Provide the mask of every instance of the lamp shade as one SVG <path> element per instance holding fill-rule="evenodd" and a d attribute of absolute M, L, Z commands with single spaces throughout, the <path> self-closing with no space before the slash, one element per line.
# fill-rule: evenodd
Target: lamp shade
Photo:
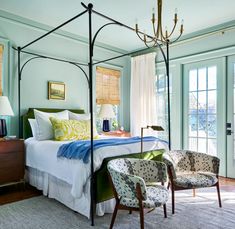
<path fill-rule="evenodd" d="M 101 107 L 99 114 L 99 118 L 107 119 L 114 118 L 115 116 L 112 105 L 110 104 L 102 104 Z"/>
<path fill-rule="evenodd" d="M 9 101 L 7 96 L 0 96 L 0 116 L 13 116 L 14 114 Z"/>

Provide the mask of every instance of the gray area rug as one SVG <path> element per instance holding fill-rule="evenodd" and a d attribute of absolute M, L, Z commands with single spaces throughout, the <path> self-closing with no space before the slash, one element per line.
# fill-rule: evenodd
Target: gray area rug
<path fill-rule="evenodd" d="M 171 213 L 171 202 L 170 199 L 167 208 L 168 212 L 168 218 L 163 218 L 163 208 L 158 208 L 145 215 L 145 229 L 151 229 L 162 228 L 166 229 L 170 228 L 179 229 L 197 229 L 201 228 L 206 229 L 225 228 L 223 229 L 235 228 L 235 193 L 222 191 L 221 196 L 222 194 L 222 208 L 218 207 L 217 195 L 213 188 L 209 189 L 202 189 L 196 193 L 196 197 L 192 197 L 192 191 L 180 191 L 176 192 L 176 212 L 173 216 Z M 65 206 L 54 200 L 43 196 L 41 196 L 5 205 L 0 206 L 0 229 L 66 229 L 105 228 L 109 228 L 111 218 L 111 214 L 107 214 L 103 217 L 95 217 L 95 226 L 91 228 L 89 219 L 74 212 Z M 139 216 L 137 212 L 135 212 L 131 215 L 126 211 L 119 211 L 113 228 L 122 229 L 130 229 L 140 228 L 139 221 Z"/>

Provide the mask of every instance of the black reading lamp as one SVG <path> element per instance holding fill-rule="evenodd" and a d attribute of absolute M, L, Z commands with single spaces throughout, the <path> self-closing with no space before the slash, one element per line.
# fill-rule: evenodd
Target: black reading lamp
<path fill-rule="evenodd" d="M 4 96 L 0 96 L 0 116 L 13 116 L 14 114 L 11 107 L 10 103 L 8 99 L 8 97 Z M 1 117 L 0 120 L 0 138 L 2 138 L 6 136 L 7 134 L 7 130 L 6 121 L 5 119 Z"/>
<path fill-rule="evenodd" d="M 155 131 L 164 131 L 164 130 L 161 126 L 157 126 L 153 125 L 151 126 L 141 127 L 141 156 L 143 152 L 143 133 L 144 129 L 146 129 L 150 128 Z"/>

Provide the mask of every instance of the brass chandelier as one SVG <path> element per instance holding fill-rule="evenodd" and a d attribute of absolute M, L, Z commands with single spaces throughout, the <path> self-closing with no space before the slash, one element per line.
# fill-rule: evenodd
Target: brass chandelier
<path fill-rule="evenodd" d="M 135 31 L 139 38 L 144 42 L 147 47 L 153 47 L 159 44 L 173 43 L 177 41 L 181 36 L 182 35 L 184 30 L 183 25 L 183 20 L 182 20 L 180 28 L 178 37 L 175 38 L 171 40 L 170 39 L 172 36 L 177 26 L 178 22 L 177 8 L 175 11 L 174 17 L 173 22 L 174 20 L 174 25 L 170 32 L 169 32 L 166 27 L 165 32 L 163 32 L 162 23 L 162 0 L 157 0 L 157 7 L 158 5 L 157 14 L 158 17 L 156 21 L 154 9 L 153 10 L 151 22 L 152 22 L 153 34 L 153 36 L 147 35 L 144 31 L 144 33 L 139 30 L 137 22 L 135 26 Z"/>

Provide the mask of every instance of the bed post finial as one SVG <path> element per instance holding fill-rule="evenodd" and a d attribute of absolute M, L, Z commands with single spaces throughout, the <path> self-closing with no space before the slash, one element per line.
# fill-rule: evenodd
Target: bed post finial
<path fill-rule="evenodd" d="M 92 9 L 93 8 L 93 4 L 91 3 L 89 3 L 88 6 L 88 8 Z"/>

